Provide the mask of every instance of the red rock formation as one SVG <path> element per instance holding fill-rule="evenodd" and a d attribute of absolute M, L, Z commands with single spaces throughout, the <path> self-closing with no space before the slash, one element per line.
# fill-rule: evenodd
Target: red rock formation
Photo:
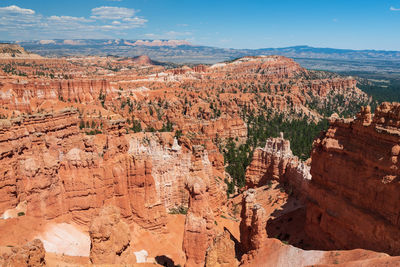
<path fill-rule="evenodd" d="M 196 72 L 205 72 L 207 68 L 205 65 L 197 65 L 193 67 L 193 71 Z"/>
<path fill-rule="evenodd" d="M 339 95 L 344 99 L 344 107 L 367 100 L 367 96 L 357 88 L 355 80 L 306 70 L 290 59 L 275 56 L 265 57 L 248 57 L 208 67 L 200 66 L 169 70 L 161 66 L 140 65 L 149 61 L 144 56 L 135 63 L 130 59 L 108 57 L 26 60 L 0 60 L 0 66 L 8 66 L 8 72 L 0 72 L 0 116 L 7 119 L 0 121 L 0 164 L 5 167 L 0 170 L 0 216 L 26 204 L 26 214 L 51 220 L 72 221 L 87 227 L 103 205 L 114 205 L 120 209 L 122 218 L 129 223 L 135 223 L 146 230 L 160 232 L 165 224 L 166 210 L 188 206 L 187 198 L 192 202 L 186 222 L 184 246 L 189 265 L 203 264 L 206 251 L 214 236 L 212 215 L 221 214 L 226 206 L 224 159 L 218 148 L 231 138 L 242 144 L 247 139 L 247 127 L 242 115 L 246 112 L 272 112 L 290 117 L 304 116 L 317 121 L 322 117 L 309 103 L 320 105 Z M 259 193 L 256 202 L 246 208 L 248 240 L 244 242 L 249 250 L 255 251 L 264 244 L 263 218 L 270 216 L 276 200 L 281 206 L 286 199 L 275 181 L 293 187 L 293 191 L 307 196 L 309 179 L 308 166 L 292 156 L 287 142 L 281 139 L 271 140 L 265 149 L 257 149 L 247 175 L 248 187 L 265 186 L 259 192 L 268 191 L 268 180 L 274 180 L 272 200 Z M 42 115 L 18 116 L 30 111 L 42 111 Z M 362 124 L 369 124 L 368 112 L 364 111 Z M 60 112 L 52 112 L 70 106 L 77 108 L 78 112 L 70 108 Z M 148 133 L 136 133 L 138 124 Z M 184 189 L 187 179 L 190 196 Z M 393 125 L 389 115 L 385 123 Z M 153 133 L 154 129 L 171 132 Z M 217 262 L 224 264 L 225 260 L 218 257 Z M 262 208 L 252 209 L 257 202 Z"/>
<path fill-rule="evenodd" d="M 379 266 L 386 264 L 389 266 L 397 266 L 400 257 L 390 257 L 388 254 L 359 249 L 355 250 L 326 251 L 318 250 L 304 250 L 287 244 L 274 238 L 267 238 L 266 229 L 266 223 L 268 222 L 267 231 L 270 226 L 270 219 L 287 209 L 292 209 L 290 202 L 291 198 L 278 201 L 280 197 L 274 195 L 274 191 L 279 194 L 274 187 L 278 182 L 274 181 L 269 189 L 264 186 L 253 189 L 248 189 L 244 194 L 240 230 L 241 243 L 245 253 L 242 257 L 240 266 L 337 266 Z M 294 218 L 294 231 L 302 231 L 302 228 L 296 230 L 297 224 L 302 224 Z M 284 222 L 288 223 L 287 216 Z M 281 223 L 280 228 L 285 226 Z"/>
<path fill-rule="evenodd" d="M 266 241 L 267 237 L 266 227 L 267 219 L 267 215 L 264 209 L 261 205 L 257 203 L 256 196 L 256 192 L 254 189 L 250 189 L 245 191 L 242 203 L 241 219 L 240 228 L 240 234 L 241 244 L 244 251 L 247 252 L 260 249 Z"/>
<path fill-rule="evenodd" d="M 346 266 L 366 266 L 370 267 L 387 266 L 398 266 L 400 261 L 400 257 L 390 257 L 388 254 L 365 250 L 360 249 L 352 250 L 324 251 L 318 250 L 304 250 L 288 245 L 287 245 L 276 239 L 268 239 L 264 247 L 251 255 L 244 255 L 240 266 L 252 267 L 253 266 L 267 267 L 272 266 L 317 266 L 321 267 Z"/>
<path fill-rule="evenodd" d="M 130 144 L 129 152 L 137 158 L 145 157 L 152 162 L 151 174 L 155 181 L 157 198 L 160 199 L 167 210 L 188 206 L 188 191 L 184 190 L 186 178 L 190 176 L 196 176 L 201 178 L 205 184 L 209 184 L 209 199 L 210 207 L 217 213 L 221 210 L 221 206 L 226 202 L 225 183 L 221 180 L 215 178 L 218 173 L 216 169 L 220 170 L 222 164 L 218 162 L 224 160 L 219 158 L 211 162 L 207 151 L 210 151 L 199 145 L 192 145 L 188 139 L 186 145 L 190 147 L 188 148 L 183 144 L 179 145 L 176 139 L 172 139 L 170 134 L 164 134 L 159 134 L 159 138 L 149 135 L 143 136 L 143 139 L 131 139 Z M 149 141 L 144 145 L 143 140 Z M 173 146 L 165 145 L 167 143 Z"/>
<path fill-rule="evenodd" d="M 257 148 L 254 153 L 252 162 L 251 163 L 246 171 L 246 185 L 252 188 L 261 186 L 266 184 L 268 180 L 272 180 L 283 181 L 283 178 L 286 172 L 287 165 L 295 158 L 290 148 L 290 142 L 282 138 L 270 138 L 266 140 L 266 144 L 264 149 L 260 148 Z"/>
<path fill-rule="evenodd" d="M 81 80 L 76 79 L 72 80 L 52 80 L 48 81 L 44 80 L 22 81 L 15 81 L 11 83 L 0 86 L 4 93 L 0 95 L 0 103 L 3 105 L 13 109 L 27 111 L 37 109 L 45 100 L 60 100 L 78 103 L 94 103 L 99 101 L 100 94 L 107 96 L 114 94 L 112 87 L 108 81 L 103 79 L 93 80 Z"/>
<path fill-rule="evenodd" d="M 236 258 L 235 247 L 235 242 L 231 239 L 231 235 L 229 231 L 225 230 L 222 234 L 218 234 L 211 245 L 208 249 L 206 255 L 205 267 L 231 267 L 238 266 L 239 262 Z"/>
<path fill-rule="evenodd" d="M 257 74 L 266 76 L 281 77 L 289 77 L 295 75 L 295 74 L 306 73 L 306 70 L 301 68 L 299 64 L 295 63 L 292 59 L 290 59 L 280 56 L 262 56 L 258 57 L 245 57 L 238 59 L 226 64 L 227 63 L 216 64 L 210 67 L 217 70 L 222 68 L 225 71 L 240 72 L 249 73 L 246 75 L 252 75 Z"/>
<path fill-rule="evenodd" d="M 80 133 L 77 126 L 78 121 L 76 112 L 68 110 L 54 115 L 33 116 L 29 119 L 14 122 L 2 129 L 0 136 L 1 143 L 0 162 L 5 167 L 1 170 L 0 197 L 0 213 L 15 207 L 19 203 L 26 201 L 27 205 L 26 211 L 28 215 L 49 219 L 64 216 L 73 220 L 78 223 L 87 225 L 98 208 L 107 203 L 113 203 L 122 209 L 122 216 L 138 223 L 144 227 L 152 229 L 162 227 L 164 223 L 165 210 L 160 199 L 156 197 L 156 191 L 154 179 L 151 175 L 151 160 L 133 156 L 128 153 L 128 144 L 124 137 L 116 137 L 111 135 L 106 138 L 85 136 Z"/>
<path fill-rule="evenodd" d="M 186 255 L 186 260 L 185 267 L 200 266 L 204 266 L 206 251 L 211 244 L 215 236 L 214 223 L 214 216 L 208 202 L 208 187 L 202 179 L 198 177 L 189 177 L 187 183 L 187 188 L 189 191 L 190 196 L 189 201 L 189 208 L 186 217 L 183 243 L 182 247 Z"/>
<path fill-rule="evenodd" d="M 208 150 L 200 145 L 193 145 L 187 140 L 188 149 L 175 143 L 171 133 L 150 134 L 121 135 L 118 124 L 115 128 L 105 125 L 103 130 L 107 135 L 85 135 L 80 132 L 78 126 L 78 113 L 71 108 L 54 114 L 39 114 L 13 120 L 4 120 L 0 132 L 0 162 L 4 167 L 0 173 L 0 216 L 9 209 L 13 209 L 21 203 L 26 202 L 26 213 L 32 216 L 52 219 L 63 216 L 80 224 L 88 225 L 91 219 L 104 204 L 112 204 L 120 208 L 122 217 L 137 223 L 147 229 L 161 229 L 165 224 L 165 214 L 169 209 L 187 205 L 187 193 L 184 189 L 186 177 L 194 175 L 203 179 L 208 188 L 210 206 L 216 213 L 220 213 L 226 200 L 224 177 L 222 159 L 215 148 L 212 157 L 208 157 Z"/>
<path fill-rule="evenodd" d="M 397 181 L 400 176 L 400 167 L 398 159 L 400 138 L 400 104 L 394 104 L 384 103 L 377 108 L 374 117 L 370 113 L 370 108 L 362 109 L 356 120 L 332 119 L 330 129 L 321 135 L 319 139 L 314 142 L 311 169 L 312 179 L 307 210 L 307 219 L 306 230 L 308 235 L 314 239 L 314 244 L 321 248 L 328 249 L 338 248 L 342 249 L 363 248 L 400 255 L 400 241 L 399 220 L 400 214 L 399 199 L 399 185 Z"/>
<path fill-rule="evenodd" d="M 275 180 L 282 184 L 287 186 L 292 191 L 299 195 L 304 196 L 308 195 L 308 184 L 311 179 L 310 168 L 305 162 L 300 161 L 297 157 L 293 155 L 290 146 L 290 142 L 282 137 L 278 138 L 270 138 L 266 140 L 265 148 L 257 148 L 254 152 L 252 161 L 246 171 L 246 183 L 247 187 L 252 188 L 260 187 L 266 185 L 268 181 Z"/>
<path fill-rule="evenodd" d="M 127 224 L 121 220 L 119 210 L 112 206 L 105 206 L 100 211 L 99 215 L 92 220 L 89 232 L 91 241 L 90 256 L 90 261 L 94 264 L 110 264 L 133 263 L 134 259 L 129 228 Z"/>
<path fill-rule="evenodd" d="M 0 256 L 0 265 L 6 267 L 18 266 L 23 267 L 39 267 L 46 266 L 45 255 L 45 251 L 42 242 L 38 239 L 36 239 L 31 242 L 21 247 L 14 247 L 0 248 L 1 253 Z"/>

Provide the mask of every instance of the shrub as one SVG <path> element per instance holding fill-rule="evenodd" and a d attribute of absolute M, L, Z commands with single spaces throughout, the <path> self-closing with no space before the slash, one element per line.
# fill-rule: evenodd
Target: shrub
<path fill-rule="evenodd" d="M 172 208 L 169 210 L 169 214 L 187 214 L 188 208 L 183 206 L 177 206 L 179 207 Z"/>

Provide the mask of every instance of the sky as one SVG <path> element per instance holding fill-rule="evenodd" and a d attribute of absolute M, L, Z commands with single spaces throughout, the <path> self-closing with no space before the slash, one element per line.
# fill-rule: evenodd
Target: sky
<path fill-rule="evenodd" d="M 381 0 L 268 0 L 261 1 L 251 0 L 92 0 L 69 0 L 65 1 L 49 0 L 0 0 L 0 40 L 38 40 L 61 39 L 85 39 L 89 38 L 100 39 L 171 39 L 186 40 L 194 44 L 231 48 L 263 48 L 308 45 L 316 47 L 323 47 L 357 49 L 400 50 L 400 0 L 391 1 Z"/>

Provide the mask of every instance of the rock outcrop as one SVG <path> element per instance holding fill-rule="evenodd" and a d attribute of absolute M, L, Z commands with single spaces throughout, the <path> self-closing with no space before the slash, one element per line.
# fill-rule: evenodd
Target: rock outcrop
<path fill-rule="evenodd" d="M 186 261 L 185 266 L 187 267 L 204 266 L 205 262 L 206 251 L 212 243 L 216 233 L 214 229 L 214 222 L 215 224 L 213 213 L 208 202 L 208 186 L 200 177 L 189 177 L 187 183 L 187 188 L 189 192 L 189 208 L 186 216 L 184 234 L 184 238 L 182 248 L 186 255 Z"/>
<path fill-rule="evenodd" d="M 162 140 L 172 140 L 162 145 L 171 148 L 174 142 L 171 134 L 164 134 L 165 137 L 148 137 L 140 135 L 115 136 L 109 135 L 86 136 L 78 131 L 78 113 L 72 110 L 66 110 L 59 113 L 44 115 L 36 115 L 20 120 L 9 121 L 0 127 L 0 161 L 2 166 L 0 184 L 0 215 L 8 218 L 10 211 L 24 204 L 23 210 L 27 215 L 52 219 L 63 216 L 80 224 L 88 225 L 92 217 L 103 204 L 114 204 L 121 209 L 122 217 L 135 222 L 148 229 L 160 228 L 165 224 L 164 215 L 172 205 L 184 205 L 188 200 L 170 203 L 166 195 L 161 193 L 165 188 L 164 180 L 174 181 L 175 168 L 161 170 L 162 166 L 154 163 L 157 158 L 146 152 L 147 143 L 143 144 L 144 153 L 137 153 L 133 150 L 129 150 L 129 141 L 150 138 L 153 144 Z M 179 157 L 172 153 L 167 163 L 190 172 L 192 167 L 191 151 L 183 151 Z M 197 165 L 197 171 L 207 168 L 204 172 L 212 175 L 208 179 L 214 182 L 212 168 L 206 154 L 201 154 L 198 161 L 208 163 Z M 173 192 L 185 191 L 183 179 L 174 183 Z M 180 163 L 182 158 L 188 159 L 184 163 Z M 214 187 L 217 200 L 218 190 Z M 168 150 L 160 146 L 161 151 Z M 159 170 L 163 178 L 159 177 Z M 155 177 L 151 176 L 154 171 Z"/>
<path fill-rule="evenodd" d="M 129 149 L 129 153 L 135 156 L 135 158 L 144 158 L 153 163 L 150 170 L 155 183 L 157 199 L 160 199 L 164 207 L 168 210 L 188 206 L 188 193 L 185 189 L 186 178 L 190 176 L 196 176 L 201 178 L 205 184 L 209 184 L 209 199 L 210 207 L 216 212 L 221 209 L 221 205 L 226 202 L 225 183 L 215 179 L 215 165 L 211 161 L 207 151 L 203 146 L 187 144 L 189 149 L 184 147 L 184 144 L 179 145 L 176 139 L 172 139 L 172 135 L 164 134 L 157 138 L 151 135 L 143 137 L 144 139 L 139 138 L 130 140 Z M 159 143 L 172 143 L 172 146 L 167 146 Z M 145 138 L 146 142 L 142 142 Z"/>
<path fill-rule="evenodd" d="M 1 43 L 0 44 L 0 59 L 39 59 L 43 58 L 40 55 L 32 53 L 27 52 L 24 48 L 17 44 Z"/>
<path fill-rule="evenodd" d="M 45 81 L 33 79 L 35 80 L 20 80 L 11 82 L 0 86 L 3 91 L 0 95 L 0 103 L 5 106 L 11 109 L 26 111 L 37 110 L 46 100 L 59 101 L 71 101 L 77 103 L 99 103 L 99 97 L 103 95 L 106 101 L 106 95 L 110 96 L 116 93 L 115 92 L 110 84 L 110 82 L 104 79 L 92 79 L 56 80 Z"/>
<path fill-rule="evenodd" d="M 239 262 L 236 258 L 236 243 L 232 240 L 231 235 L 229 231 L 225 229 L 223 233 L 216 236 L 211 245 L 208 249 L 206 255 L 205 267 L 233 267 L 238 266 Z"/>
<path fill-rule="evenodd" d="M 134 262 L 134 258 L 132 248 L 129 226 L 121 220 L 119 210 L 112 206 L 105 206 L 100 211 L 99 215 L 92 220 L 89 232 L 91 241 L 90 260 L 93 264 L 109 264 L 132 263 Z"/>
<path fill-rule="evenodd" d="M 266 225 L 268 219 L 265 211 L 263 207 L 257 202 L 256 197 L 256 192 L 254 189 L 250 189 L 245 191 L 243 196 L 241 216 L 240 231 L 240 239 L 243 250 L 247 253 L 247 252 L 260 249 L 264 244 L 267 238 Z"/>
<path fill-rule="evenodd" d="M 355 120 L 349 119 L 332 119 L 329 129 L 316 140 L 313 145 L 311 171 L 312 177 L 310 193 L 308 197 L 306 231 L 309 236 L 314 239 L 314 244 L 320 248 L 327 249 L 341 249 L 364 248 L 396 255 L 400 254 L 400 213 L 399 198 L 400 186 L 398 182 L 400 175 L 400 163 L 398 159 L 400 148 L 400 104 L 383 103 L 376 110 L 373 116 L 368 108 L 363 108 Z"/>
<path fill-rule="evenodd" d="M 288 186 L 292 192 L 302 196 L 306 196 L 308 191 L 308 184 L 311 180 L 310 167 L 306 162 L 302 162 L 298 157 L 294 156 L 290 148 L 290 144 L 289 140 L 284 140 L 282 132 L 280 138 L 270 138 L 266 140 L 266 144 L 264 148 L 256 148 L 254 152 L 252 160 L 246 171 L 246 186 L 250 188 L 255 188 L 263 186 L 272 180 L 275 180 L 284 185 Z"/>
<path fill-rule="evenodd" d="M 46 266 L 45 256 L 45 252 L 43 244 L 38 238 L 32 241 L 21 247 L 14 247 L 0 248 L 0 265 L 6 267 L 20 266 L 21 267 L 41 267 Z"/>

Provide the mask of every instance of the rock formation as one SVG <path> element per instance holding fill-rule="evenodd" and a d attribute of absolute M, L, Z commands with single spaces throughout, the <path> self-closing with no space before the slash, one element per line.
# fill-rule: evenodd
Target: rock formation
<path fill-rule="evenodd" d="M 264 209 L 261 205 L 257 203 L 256 196 L 256 192 L 254 189 L 250 189 L 245 191 L 243 196 L 241 216 L 240 231 L 240 237 L 241 245 L 244 251 L 247 252 L 260 249 L 264 244 L 267 238 L 266 225 L 268 219 L 266 213 Z"/>
<path fill-rule="evenodd" d="M 27 214 L 31 216 L 53 219 L 64 215 L 80 224 L 88 225 L 92 217 L 103 204 L 114 204 L 120 208 L 122 216 L 130 221 L 134 221 L 147 229 L 158 229 L 165 224 L 165 214 L 169 209 L 187 205 L 187 193 L 184 189 L 186 176 L 196 175 L 204 179 L 209 186 L 209 199 L 212 209 L 218 212 L 226 199 L 224 182 L 215 176 L 224 177 L 222 158 L 208 156 L 207 150 L 201 145 L 194 146 L 187 140 L 189 149 L 179 146 L 170 133 L 156 134 L 140 134 L 119 136 L 121 130 L 104 125 L 103 130 L 107 135 L 90 136 L 80 133 L 78 126 L 78 113 L 73 109 L 66 109 L 55 113 L 39 114 L 8 120 L 3 120 L 0 129 L 0 161 L 2 165 L 0 185 L 0 216 L 10 217 L 8 214 L 18 206 Z M 21 204 L 25 202 L 23 210 Z"/>
<path fill-rule="evenodd" d="M 185 267 L 204 266 L 206 253 L 207 250 L 211 244 L 216 234 L 214 228 L 214 216 L 208 202 L 208 187 L 202 179 L 197 177 L 189 177 L 187 183 L 187 188 L 189 192 L 189 208 L 186 216 L 185 225 L 183 245 L 183 249 L 186 255 L 186 260 Z"/>
<path fill-rule="evenodd" d="M 266 185 L 268 181 L 275 180 L 283 185 L 287 185 L 293 192 L 299 195 L 306 196 L 308 191 L 308 184 L 311 179 L 310 166 L 305 162 L 303 162 L 293 155 L 290 146 L 290 142 L 284 139 L 282 133 L 280 138 L 270 138 L 266 140 L 265 148 L 256 148 L 254 152 L 252 160 L 246 171 L 246 183 L 247 187 L 252 188 L 260 187 Z"/>
<path fill-rule="evenodd" d="M 119 210 L 112 206 L 105 206 L 100 211 L 99 215 L 92 220 L 89 232 L 91 241 L 90 260 L 93 264 L 107 264 L 130 263 L 134 263 L 134 258 L 132 248 L 129 226 L 121 220 Z"/>
<path fill-rule="evenodd" d="M 0 218 L 18 221 L 20 214 L 45 222 L 74 223 L 86 230 L 91 223 L 92 249 L 92 262 L 125 262 L 125 255 L 132 246 L 125 223 L 142 234 L 165 234 L 170 222 L 169 210 L 189 208 L 186 218 L 182 247 L 187 259 L 187 266 L 235 265 L 237 255 L 227 232 L 215 238 L 217 229 L 221 229 L 219 214 L 226 214 L 226 178 L 224 158 L 221 152 L 229 138 L 242 145 L 247 139 L 246 114 L 282 115 L 289 119 L 305 118 L 318 122 L 322 117 L 318 108 L 339 97 L 343 100 L 342 109 L 369 102 L 368 96 L 358 89 L 356 79 L 327 73 L 306 70 L 291 59 L 279 56 L 247 57 L 210 66 L 200 66 L 171 69 L 160 65 L 153 65 L 148 57 L 124 58 L 90 56 L 82 58 L 45 59 L 13 58 L 0 59 Z M 250 259 L 268 243 L 266 225 L 269 219 L 292 217 L 274 210 L 285 206 L 287 213 L 304 208 L 302 203 L 288 201 L 289 189 L 303 200 L 311 195 L 309 165 L 300 161 L 290 152 L 290 143 L 281 137 L 267 140 L 266 148 L 257 148 L 246 174 L 247 191 L 243 200 L 241 232 L 241 242 Z M 378 125 L 376 135 L 388 135 L 378 131 L 396 131 L 396 112 L 391 113 L 382 107 L 373 119 L 368 109 L 362 110 L 354 129 L 362 129 Z M 391 205 L 374 207 L 396 224 L 395 190 L 390 188 L 385 204 Z M 398 148 L 393 146 L 388 173 L 384 177 L 385 184 L 394 184 Z M 184 262 L 183 252 L 171 250 L 175 261 Z M 137 252 L 138 258 L 155 257 L 146 247 L 146 252 Z M 119 216 L 111 208 L 101 209 L 110 205 L 117 207 Z M 177 215 L 174 220 L 183 224 L 183 216 Z M 383 162 L 387 158 L 381 155 L 376 160 Z M 379 235 L 381 228 L 376 228 L 374 234 Z M 324 203 L 319 198 L 312 203 Z M 231 224 L 237 226 L 232 216 Z M 236 204 L 242 201 L 238 195 Z M 166 254 L 164 260 L 172 260 Z M 377 115 L 381 122 L 375 123 Z"/>
<path fill-rule="evenodd" d="M 307 206 L 307 216 L 306 231 L 308 235 L 314 239 L 314 244 L 321 248 L 328 249 L 338 248 L 343 249 L 362 248 L 389 253 L 395 255 L 400 255 L 400 243 L 399 219 L 400 215 L 399 194 L 400 187 L 398 182 L 400 171 L 398 157 L 400 149 L 400 104 L 383 103 L 376 110 L 373 116 L 368 108 L 364 108 L 355 119 L 333 119 L 327 132 L 323 133 L 313 146 L 311 171 L 312 177 L 309 199 Z"/>
<path fill-rule="evenodd" d="M 0 265 L 6 267 L 18 266 L 25 267 L 39 267 L 46 266 L 45 255 L 45 251 L 42 242 L 38 239 L 36 239 L 31 242 L 21 247 L 14 247 L 0 248 Z"/>
<path fill-rule="evenodd" d="M 223 233 L 216 236 L 211 245 L 208 249 L 206 255 L 205 267 L 231 267 L 238 266 L 239 262 L 236 258 L 235 243 L 231 238 L 231 235 L 229 231 L 225 229 Z"/>
<path fill-rule="evenodd" d="M 39 59 L 43 58 L 39 55 L 25 51 L 25 49 L 19 45 L 17 44 L 0 43 L 0 59 Z"/>

